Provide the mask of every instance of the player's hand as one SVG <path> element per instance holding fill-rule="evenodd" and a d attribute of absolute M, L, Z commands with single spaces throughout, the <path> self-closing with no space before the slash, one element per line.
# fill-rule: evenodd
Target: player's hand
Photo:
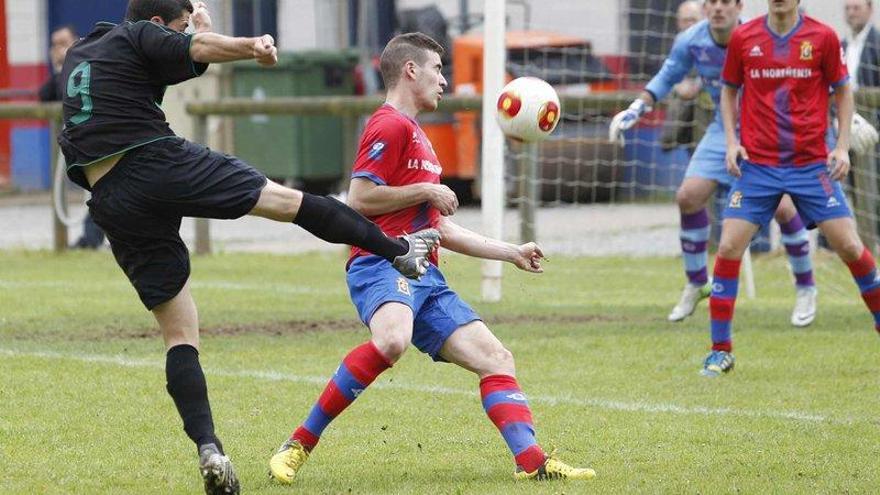
<path fill-rule="evenodd" d="M 878 132 L 867 120 L 857 113 L 854 113 L 851 127 L 850 150 L 859 155 L 867 155 L 870 151 L 874 149 L 880 139 Z"/>
<path fill-rule="evenodd" d="M 749 158 L 747 151 L 740 145 L 738 144 L 734 146 L 728 146 L 726 154 L 726 168 L 728 173 L 733 176 L 738 178 L 741 177 L 741 170 L 739 164 L 739 160 L 742 159 L 748 160 Z"/>
<path fill-rule="evenodd" d="M 625 145 L 625 140 L 623 132 L 633 127 L 638 121 L 642 115 L 652 110 L 642 99 L 635 99 L 627 110 L 621 112 L 614 116 L 609 127 L 609 141 L 612 143 L 619 143 L 621 147 Z"/>
<path fill-rule="evenodd" d="M 830 178 L 833 180 L 840 180 L 848 174 L 851 165 L 850 162 L 848 150 L 842 149 L 835 147 L 828 156 L 827 163 Z"/>
<path fill-rule="evenodd" d="M 211 32 L 212 28 L 212 21 L 206 3 L 201 1 L 197 1 L 192 4 L 193 10 L 189 20 L 190 24 L 193 26 L 195 33 Z"/>
<path fill-rule="evenodd" d="M 277 48 L 274 39 L 271 35 L 266 34 L 256 39 L 253 49 L 253 56 L 260 65 L 267 66 L 274 66 L 277 62 Z"/>
<path fill-rule="evenodd" d="M 454 214 L 458 207 L 459 203 L 456 195 L 448 186 L 440 184 L 428 184 L 428 202 L 434 207 L 438 209 L 443 216 L 450 216 Z"/>
<path fill-rule="evenodd" d="M 543 253 L 536 243 L 531 242 L 516 247 L 516 252 L 511 262 L 520 269 L 532 273 L 543 273 L 543 269 L 541 265 L 541 260 L 545 258 Z"/>

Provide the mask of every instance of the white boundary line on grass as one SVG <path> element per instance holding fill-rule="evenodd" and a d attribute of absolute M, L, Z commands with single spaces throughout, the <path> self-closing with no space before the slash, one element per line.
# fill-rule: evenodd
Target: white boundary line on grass
<path fill-rule="evenodd" d="M 728 416 L 783 420 L 805 423 L 849 424 L 855 422 L 870 421 L 857 418 L 834 418 L 821 414 L 804 411 L 767 411 L 730 408 L 718 408 L 699 406 L 683 406 L 667 403 L 633 402 L 602 399 L 583 399 L 566 395 L 557 396 L 535 395 L 528 395 L 529 402 L 555 406 L 577 406 L 611 410 L 654 414 L 663 413 L 685 415 Z M 155 360 L 143 359 L 133 359 L 122 356 L 44 351 L 37 352 L 0 348 L 0 355 L 15 358 L 32 358 L 70 360 L 86 363 L 104 364 L 132 368 L 164 369 L 164 363 Z M 329 377 L 304 376 L 280 372 L 256 370 L 227 370 L 211 367 L 205 369 L 207 375 L 264 380 L 280 382 L 290 382 L 323 385 L 328 381 Z M 453 388 L 394 382 L 380 382 L 371 384 L 370 389 L 399 390 L 429 394 L 472 396 L 477 395 L 475 390 L 463 390 Z"/>

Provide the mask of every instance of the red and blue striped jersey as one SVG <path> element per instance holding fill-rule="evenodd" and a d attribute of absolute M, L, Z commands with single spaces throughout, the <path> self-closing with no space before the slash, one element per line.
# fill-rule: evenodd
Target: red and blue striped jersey
<path fill-rule="evenodd" d="M 767 166 L 802 166 L 826 162 L 828 152 L 825 137 L 828 126 L 829 88 L 842 85 L 848 82 L 847 70 L 838 37 L 830 27 L 808 16 L 801 15 L 795 27 L 786 36 L 778 36 L 769 29 L 767 15 L 750 21 L 735 30 L 730 41 L 722 77 L 724 84 L 742 89 L 740 119 L 741 143 L 748 153 L 751 162 Z"/>
<path fill-rule="evenodd" d="M 371 116 L 362 135 L 351 177 L 367 179 L 379 185 L 397 187 L 420 183 L 439 184 L 442 170 L 431 143 L 416 121 L 386 103 Z M 379 226 L 386 235 L 397 236 L 439 226 L 441 212 L 426 202 L 396 211 L 369 218 Z M 353 246 L 350 259 L 370 253 Z M 438 261 L 436 251 L 428 259 L 436 265 Z"/>

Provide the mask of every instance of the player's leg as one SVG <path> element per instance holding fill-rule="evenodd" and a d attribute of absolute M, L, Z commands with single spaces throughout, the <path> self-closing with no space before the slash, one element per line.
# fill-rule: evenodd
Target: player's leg
<path fill-rule="evenodd" d="M 180 217 L 162 210 L 165 204 L 149 192 L 162 188 L 169 175 L 162 175 L 169 165 L 156 160 L 156 154 L 139 149 L 127 154 L 94 186 L 89 204 L 90 213 L 108 237 L 114 257 L 132 284 L 145 307 L 153 313 L 161 329 L 166 346 L 166 388 L 180 414 L 186 433 L 198 448 L 202 475 L 207 493 L 238 493 L 238 484 L 231 463 L 223 453 L 223 448 L 214 431 L 205 378 L 199 363 L 198 344 L 198 316 L 187 284 L 190 268 L 187 247 L 179 237 Z M 160 154 L 164 147 L 150 148 Z"/>
<path fill-rule="evenodd" d="M 386 236 L 379 227 L 351 208 L 339 201 L 330 197 L 313 195 L 279 185 L 268 180 L 260 193 L 258 200 L 249 214 L 284 222 L 293 222 L 318 237 L 328 242 L 353 245 L 363 248 L 392 262 L 399 258 L 415 258 L 432 249 L 437 242 L 438 238 L 435 231 L 412 234 L 403 240 Z"/>
<path fill-rule="evenodd" d="M 162 208 L 166 213 L 183 216 L 225 219 L 232 219 L 251 214 L 279 221 L 296 223 L 314 235 L 329 242 L 359 246 L 392 262 L 395 268 L 407 277 L 418 278 L 425 270 L 425 256 L 439 242 L 439 233 L 432 229 L 408 235 L 401 239 L 388 237 L 374 224 L 344 204 L 332 198 L 312 195 L 281 186 L 268 180 L 262 173 L 235 157 L 215 152 L 203 146 L 178 138 L 159 141 L 149 146 L 153 161 L 165 164 L 160 181 L 144 184 L 148 189 L 143 192 L 162 202 Z"/>
<path fill-rule="evenodd" d="M 815 318 L 816 310 L 816 298 L 817 292 L 813 275 L 813 269 L 810 255 L 808 233 L 803 221 L 789 195 L 784 195 L 781 200 L 774 216 L 782 231 L 782 242 L 785 248 L 792 271 L 795 277 L 796 301 L 790 320 L 792 325 L 799 327 L 805 327 L 812 323 Z"/>
<path fill-rule="evenodd" d="M 372 338 L 349 352 L 345 357 L 312 408 L 307 418 L 282 445 L 270 461 L 270 474 L 277 481 L 286 484 L 293 483 L 297 473 L 318 443 L 325 428 L 360 396 L 372 382 L 402 356 L 408 346 L 412 331 L 413 314 L 410 307 L 401 303 L 391 302 L 384 305 L 377 310 L 370 323 Z"/>
<path fill-rule="evenodd" d="M 680 321 L 692 314 L 698 302 L 708 296 L 707 251 L 710 230 L 708 212 L 706 206 L 718 184 L 713 180 L 697 176 L 692 176 L 684 179 L 676 194 L 676 199 L 680 212 L 680 238 L 683 262 L 687 281 L 679 301 L 667 317 L 671 321 Z"/>
<path fill-rule="evenodd" d="M 183 421 L 184 429 L 191 440 L 197 445 L 200 458 L 200 470 L 204 480 L 207 493 L 238 493 L 239 484 L 231 462 L 224 454 L 222 444 L 215 433 L 205 377 L 199 362 L 199 335 L 198 314 L 187 282 L 175 297 L 151 309 L 161 329 L 167 352 L 166 361 L 166 387 Z"/>
<path fill-rule="evenodd" d="M 349 267 L 347 279 L 352 299 L 363 322 L 370 328 L 372 335 L 370 341 L 360 345 L 348 353 L 312 408 L 307 418 L 292 434 L 270 460 L 270 473 L 277 481 L 287 484 L 294 482 L 296 474 L 317 444 L 325 428 L 364 391 L 381 373 L 392 366 L 406 351 L 413 333 L 413 308 L 418 306 L 424 298 L 421 288 L 430 281 L 410 282 L 399 275 L 387 261 L 375 256 L 356 258 Z"/>
<path fill-rule="evenodd" d="M 726 147 L 723 129 L 718 121 L 714 121 L 707 129 L 706 133 L 696 148 L 676 197 L 681 215 L 680 219 L 681 223 L 680 238 L 685 272 L 688 280 L 683 290 L 679 301 L 667 317 L 671 321 L 679 321 L 692 314 L 699 301 L 708 297 L 710 290 L 708 286 L 707 265 L 708 261 L 707 250 L 710 231 L 707 205 L 718 185 L 729 185 L 732 180 L 724 165 Z"/>
<path fill-rule="evenodd" d="M 874 317 L 874 328 L 880 333 L 880 276 L 877 269 L 875 260 L 869 249 L 864 246 L 859 237 L 853 219 L 848 217 L 827 220 L 819 223 L 819 227 L 831 246 L 849 269 L 861 293 L 862 299 Z"/>
<path fill-rule="evenodd" d="M 828 240 L 833 249 L 849 268 L 860 290 L 863 300 L 874 317 L 875 329 L 880 329 L 880 282 L 877 272 L 875 261 L 871 253 L 862 243 L 858 235 L 847 200 L 840 183 L 829 178 L 825 164 L 790 169 L 787 173 L 786 184 L 798 210 L 808 222 L 815 223 Z"/>
<path fill-rule="evenodd" d="M 732 184 L 725 210 L 720 242 L 713 272 L 712 291 L 710 298 L 710 326 L 712 350 L 704 361 L 701 374 L 712 377 L 731 370 L 734 365 L 731 334 L 732 322 L 737 295 L 740 266 L 742 257 L 760 226 L 769 222 L 777 208 L 783 192 L 783 182 L 777 170 L 744 162 L 741 166 L 742 176 Z"/>
<path fill-rule="evenodd" d="M 439 355 L 443 360 L 456 364 L 476 374 L 480 380 L 479 385 L 483 407 L 488 417 L 500 432 L 513 456 L 516 467 L 515 477 L 519 479 L 569 478 L 576 479 L 590 479 L 596 475 L 592 469 L 571 467 L 552 456 L 548 456 L 537 442 L 529 404 L 516 379 L 514 358 L 481 320 L 475 320 L 458 328 L 448 337 L 440 350 Z M 433 318 L 450 321 L 449 315 L 439 316 L 446 308 L 432 308 Z M 451 300 L 452 296 L 448 294 L 447 299 Z"/>

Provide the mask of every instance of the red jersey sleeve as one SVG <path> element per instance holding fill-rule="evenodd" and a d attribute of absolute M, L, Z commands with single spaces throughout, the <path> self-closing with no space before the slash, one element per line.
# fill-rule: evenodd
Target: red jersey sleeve
<path fill-rule="evenodd" d="M 838 38 L 832 31 L 828 30 L 825 35 L 825 44 L 826 48 L 823 52 L 822 70 L 824 78 L 828 85 L 835 88 L 848 82 L 849 77 L 845 60 L 845 56 Z"/>
<path fill-rule="evenodd" d="M 407 142 L 408 130 L 405 124 L 396 118 L 381 117 L 370 120 L 365 129 L 360 142 L 358 152 L 352 173 L 352 178 L 365 178 L 379 185 L 391 185 L 401 164 Z"/>
<path fill-rule="evenodd" d="M 722 73 L 722 82 L 727 85 L 738 88 L 742 85 L 744 79 L 742 57 L 742 38 L 741 33 L 743 29 L 739 28 L 734 31 L 728 44 L 727 52 Z"/>

